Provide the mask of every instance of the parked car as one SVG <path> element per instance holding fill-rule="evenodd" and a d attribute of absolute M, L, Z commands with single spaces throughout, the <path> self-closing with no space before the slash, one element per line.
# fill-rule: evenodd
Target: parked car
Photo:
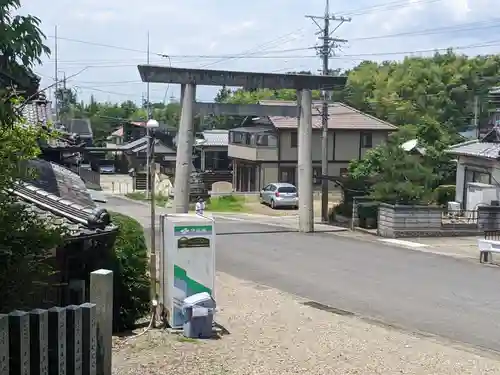
<path fill-rule="evenodd" d="M 100 166 L 100 173 L 103 174 L 114 174 L 116 172 L 115 167 L 114 165 L 102 165 L 104 166 Z"/>
<path fill-rule="evenodd" d="M 266 186 L 260 191 L 260 202 L 263 204 L 267 204 L 273 209 L 281 207 L 287 207 L 291 208 L 298 209 L 298 193 L 297 189 L 294 185 L 287 183 L 271 183 Z"/>

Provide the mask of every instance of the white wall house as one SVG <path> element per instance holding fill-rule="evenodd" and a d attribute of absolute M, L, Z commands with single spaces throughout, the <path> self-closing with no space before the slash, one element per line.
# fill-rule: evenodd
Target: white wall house
<path fill-rule="evenodd" d="M 258 191 L 268 184 L 274 182 L 285 182 L 297 184 L 298 146 L 298 118 L 272 116 L 257 119 L 247 126 L 231 129 L 229 133 L 228 156 L 233 160 L 233 186 L 236 191 Z M 341 103 L 330 103 L 329 108 L 328 131 L 328 175 L 338 177 L 346 173 L 350 161 L 362 158 L 367 151 L 387 140 L 389 134 L 398 129 L 393 125 Z M 313 102 L 312 142 L 313 175 L 321 176 L 322 141 L 321 143 L 322 126 L 320 114 L 322 102 Z M 296 106 L 296 102 L 282 101 L 260 101 L 265 105 L 285 105 Z M 321 179 L 315 179 L 313 183 L 319 187 L 321 183 Z"/>
<path fill-rule="evenodd" d="M 467 187 L 468 183 L 478 183 L 491 185 L 500 189 L 500 128 L 495 128 L 480 140 L 473 140 L 452 146 L 448 151 L 457 157 L 456 186 L 456 201 L 461 203 L 463 209 L 467 200 Z"/>

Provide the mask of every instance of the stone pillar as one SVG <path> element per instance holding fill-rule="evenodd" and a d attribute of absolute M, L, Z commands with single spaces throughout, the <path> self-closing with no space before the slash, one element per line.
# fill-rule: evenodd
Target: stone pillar
<path fill-rule="evenodd" d="M 9 361 L 10 357 L 9 352 L 9 316 L 5 314 L 0 314 L 0 375 L 9 375 Z"/>
<path fill-rule="evenodd" d="M 31 350 L 30 356 L 31 366 L 31 374 L 49 375 L 48 360 L 48 350 L 49 346 L 48 339 L 48 310 L 36 309 L 30 312 L 30 328 Z"/>
<path fill-rule="evenodd" d="M 58 307 L 53 307 L 48 310 L 49 331 L 48 336 L 49 347 L 52 349 L 49 352 L 49 374 L 60 375 L 66 375 L 66 369 L 66 309 Z"/>
<path fill-rule="evenodd" d="M 82 375 L 96 375 L 97 370 L 96 367 L 97 344 L 96 333 L 96 305 L 89 303 L 85 303 L 80 306 L 82 311 Z"/>
<path fill-rule="evenodd" d="M 194 108 L 196 93 L 196 87 L 193 83 L 181 86 L 181 115 L 177 146 L 177 152 L 175 176 L 174 197 L 174 207 L 176 213 L 187 213 L 189 209 L 190 179 L 190 175 L 192 167 L 192 157 L 194 138 Z"/>
<path fill-rule="evenodd" d="M 30 358 L 30 321 L 28 312 L 18 311 L 14 311 L 9 314 L 9 327 L 10 357 L 10 372 L 13 374 L 29 374 L 31 369 Z"/>
<path fill-rule="evenodd" d="M 314 226 L 313 191 L 312 145 L 312 93 L 310 89 L 302 89 L 297 93 L 299 112 L 298 143 L 298 181 L 299 203 L 299 232 L 314 232 Z"/>
<path fill-rule="evenodd" d="M 90 302 L 96 305 L 96 318 L 97 340 L 97 375 L 111 375 L 112 369 L 112 352 L 113 308 L 113 272 L 108 270 L 101 269 L 91 273 L 90 282 Z"/>

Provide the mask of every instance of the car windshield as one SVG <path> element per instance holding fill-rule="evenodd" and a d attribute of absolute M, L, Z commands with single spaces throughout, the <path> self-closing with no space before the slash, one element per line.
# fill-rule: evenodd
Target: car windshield
<path fill-rule="evenodd" d="M 285 187 L 279 187 L 278 192 L 283 193 L 296 193 L 297 191 L 297 189 L 295 187 L 291 186 L 287 186 Z"/>

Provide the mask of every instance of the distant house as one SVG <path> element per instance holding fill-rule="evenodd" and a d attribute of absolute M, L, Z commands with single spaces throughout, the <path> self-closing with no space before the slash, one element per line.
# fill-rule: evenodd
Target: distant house
<path fill-rule="evenodd" d="M 297 131 L 298 125 L 298 118 L 280 117 L 268 117 L 253 120 L 249 126 L 231 129 L 229 135 L 228 155 L 233 163 L 233 186 L 238 191 L 255 191 L 260 189 L 271 182 L 288 182 L 297 185 L 298 139 Z M 333 103 L 329 105 L 328 135 L 329 153 L 328 158 L 329 162 L 328 171 L 328 176 L 340 176 L 346 172 L 349 162 L 354 159 L 362 158 L 366 151 L 385 141 L 390 133 L 396 130 L 395 126 L 341 103 Z M 321 175 L 321 158 L 322 154 L 321 139 L 321 116 L 317 115 L 312 119 L 313 135 L 312 133 L 313 171 L 315 176 Z M 286 105 L 295 106 L 296 102 L 270 101 L 264 101 L 260 104 L 273 105 Z M 320 114 L 322 102 L 313 102 L 313 114 Z M 318 178 L 313 182 L 317 185 L 322 184 Z"/>
<path fill-rule="evenodd" d="M 64 128 L 68 133 L 75 134 L 84 142 L 86 146 L 93 146 L 93 133 L 90 120 L 88 119 L 69 119 L 67 120 L 62 120 L 61 123 Z"/>
<path fill-rule="evenodd" d="M 133 168 L 137 171 L 141 171 L 145 170 L 146 164 L 148 137 L 142 137 L 142 138 L 120 146 L 118 148 L 127 159 L 129 168 Z M 155 162 L 159 164 L 163 173 L 172 174 L 175 169 L 176 150 L 166 145 L 159 139 L 155 139 L 154 150 Z"/>
<path fill-rule="evenodd" d="M 212 129 L 210 130 L 205 130 L 196 135 L 195 144 L 195 154 L 201 156 L 194 161 L 195 168 L 203 171 L 214 171 L 223 170 L 225 171 L 229 169 L 228 146 L 229 131 L 222 129 Z"/>
<path fill-rule="evenodd" d="M 467 183 L 479 183 L 500 186 L 500 128 L 494 127 L 487 135 L 478 140 L 472 140 L 455 145 L 449 148 L 447 151 L 457 157 L 456 186 L 456 195 L 455 200 L 463 205 L 467 202 Z"/>

